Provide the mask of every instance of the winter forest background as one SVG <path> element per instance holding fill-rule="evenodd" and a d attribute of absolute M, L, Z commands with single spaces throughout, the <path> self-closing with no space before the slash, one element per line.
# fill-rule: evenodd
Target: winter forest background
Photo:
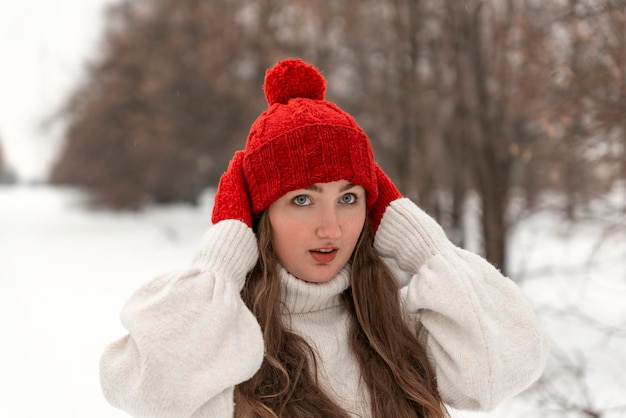
<path fill-rule="evenodd" d="M 106 417 L 125 416 L 106 405 L 98 386 L 97 361 L 104 346 L 124 333 L 117 318 L 125 299 L 141 284 L 157 274 L 186 266 L 210 221 L 213 190 L 233 151 L 243 147 L 250 124 L 266 106 L 261 88 L 265 69 L 284 57 L 298 56 L 317 65 L 328 79 L 327 97 L 352 113 L 371 138 L 378 160 L 403 192 L 440 221 L 454 242 L 484 255 L 517 282 L 532 301 L 553 345 L 546 373 L 529 390 L 489 414 L 455 413 L 454 417 L 626 417 L 626 0 L 211 0 L 111 0 L 104 16 L 104 30 L 83 71 L 59 107 L 51 108 L 44 127 L 62 134 L 45 179 L 37 185 L 22 177 L 1 145 L 5 139 L 0 113 L 0 326 L 4 334 L 0 348 L 0 416 L 12 418 L 39 416 Z"/>

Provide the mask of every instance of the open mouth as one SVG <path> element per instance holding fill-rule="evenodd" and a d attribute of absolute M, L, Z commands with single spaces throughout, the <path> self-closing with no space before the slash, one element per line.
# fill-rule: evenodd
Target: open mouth
<path fill-rule="evenodd" d="M 323 249 L 310 250 L 309 252 L 314 260 L 318 262 L 323 264 L 332 262 L 335 258 L 337 254 L 337 249 L 333 248 L 321 248 Z"/>

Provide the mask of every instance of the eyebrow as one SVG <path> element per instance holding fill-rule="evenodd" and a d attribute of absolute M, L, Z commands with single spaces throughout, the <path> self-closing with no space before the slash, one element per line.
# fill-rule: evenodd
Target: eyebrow
<path fill-rule="evenodd" d="M 317 192 L 321 192 L 321 188 L 315 184 L 303 188 L 306 190 L 309 190 Z M 348 190 L 356 186 L 356 185 L 352 183 L 348 183 L 348 184 L 341 188 L 340 192 L 343 192 Z"/>

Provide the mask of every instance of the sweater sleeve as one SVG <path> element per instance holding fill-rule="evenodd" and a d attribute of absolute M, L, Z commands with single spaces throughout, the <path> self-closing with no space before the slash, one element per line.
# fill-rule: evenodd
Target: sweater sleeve
<path fill-rule="evenodd" d="M 213 225 L 205 235 L 202 246 L 191 267 L 183 273 L 165 275 L 150 282 L 136 292 L 122 310 L 121 321 L 128 334 L 108 347 L 101 358 L 100 376 L 103 393 L 110 403 L 136 417 L 164 418 L 199 417 L 233 417 L 233 386 L 252 377 L 260 367 L 264 351 L 263 339 L 259 325 L 240 297 L 246 274 L 254 265 L 258 256 L 256 240 L 251 229 L 241 222 L 228 220 Z"/>
<path fill-rule="evenodd" d="M 409 314 L 418 320 L 421 325 L 420 338 L 433 364 L 440 393 L 444 402 L 456 409 L 490 410 L 503 400 L 524 390 L 539 377 L 544 368 L 548 353 L 548 341 L 540 330 L 533 308 L 516 285 L 480 256 L 455 246 L 447 239 L 443 230 L 435 221 L 407 198 L 393 201 L 385 213 L 375 239 L 375 247 L 381 256 L 393 258 L 402 270 L 413 275 L 407 285 L 401 289 L 402 299 Z"/>

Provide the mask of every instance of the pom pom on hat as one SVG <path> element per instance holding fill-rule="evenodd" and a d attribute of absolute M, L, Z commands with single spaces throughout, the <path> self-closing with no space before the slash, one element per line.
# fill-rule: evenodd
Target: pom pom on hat
<path fill-rule="evenodd" d="M 344 180 L 364 187 L 367 193 L 367 205 L 370 210 L 378 197 L 378 190 L 373 153 L 369 139 L 351 115 L 341 109 L 335 104 L 325 100 L 326 80 L 314 66 L 299 59 L 285 59 L 266 71 L 264 87 L 265 96 L 269 106 L 256 120 L 251 127 L 244 152 L 243 166 L 245 181 L 248 188 L 253 216 L 257 216 L 285 193 L 315 184 Z"/>
<path fill-rule="evenodd" d="M 306 98 L 314 100 L 324 100 L 326 85 L 326 81 L 317 69 L 313 66 L 299 59 L 288 59 L 280 62 L 272 68 L 268 69 L 265 76 L 264 90 L 267 103 L 271 106 L 276 103 L 283 104 L 287 104 L 291 98 Z"/>

